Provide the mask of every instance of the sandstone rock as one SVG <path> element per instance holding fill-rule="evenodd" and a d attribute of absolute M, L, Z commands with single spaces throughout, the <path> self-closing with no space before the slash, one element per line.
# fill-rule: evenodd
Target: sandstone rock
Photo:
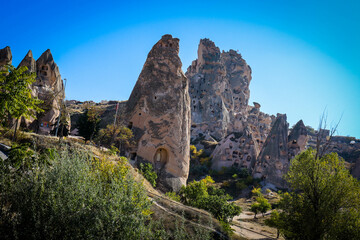
<path fill-rule="evenodd" d="M 282 176 L 287 172 L 289 168 L 288 151 L 287 145 L 288 141 L 288 124 L 286 120 L 286 114 L 278 114 L 278 115 L 260 153 L 255 166 L 253 170 L 253 176 L 256 178 L 261 178 L 274 185 L 282 188 L 286 187 L 286 183 Z"/>
<path fill-rule="evenodd" d="M 288 159 L 290 160 L 305 149 L 307 145 L 308 136 L 306 127 L 305 126 L 302 120 L 299 120 L 293 128 L 288 137 Z"/>
<path fill-rule="evenodd" d="M 242 121 L 246 116 L 246 109 L 248 104 L 249 94 L 249 86 L 251 78 L 251 70 L 239 53 L 232 50 L 220 53 L 220 49 L 209 39 L 201 39 L 198 50 L 198 59 L 192 62 L 192 65 L 188 68 L 186 75 L 190 80 L 190 91 L 192 115 L 192 137 L 196 138 L 201 133 L 205 135 L 209 134 L 217 140 L 221 139 L 236 129 L 243 129 Z M 232 124 L 235 120 L 238 124 Z"/>
<path fill-rule="evenodd" d="M 33 57 L 32 51 L 30 49 L 24 58 L 20 63 L 18 67 L 25 66 L 27 67 L 29 72 L 37 73 L 36 72 L 36 62 L 34 58 Z"/>
<path fill-rule="evenodd" d="M 53 57 L 49 49 L 44 52 L 36 62 L 36 76 L 37 74 L 36 82 L 32 85 L 33 95 L 44 101 L 43 107 L 45 112 L 39 115 L 38 119 L 31 124 L 31 128 L 37 132 L 43 134 L 49 134 L 52 129 L 56 126 L 56 120 L 59 115 L 60 111 L 60 105 L 65 97 L 65 92 L 59 69 L 53 58 Z M 26 63 L 29 69 L 33 67 L 32 64 L 31 56 L 27 55 L 22 62 Z"/>
<path fill-rule="evenodd" d="M 162 183 L 166 186 L 176 191 L 179 190 L 182 185 L 186 185 L 189 169 L 190 119 L 190 100 L 188 92 L 188 81 L 181 69 L 182 64 L 178 55 L 179 51 L 179 39 L 174 38 L 170 35 L 164 35 L 153 47 L 148 56 L 141 73 L 126 105 L 126 111 L 128 121 L 128 125 L 133 131 L 135 137 L 136 145 L 130 151 L 130 158 L 136 159 L 138 163 L 144 161 L 153 163 Z"/>
<path fill-rule="evenodd" d="M 9 46 L 6 47 L 2 49 L 0 49 L 0 66 L 2 66 L 8 64 L 12 64 L 12 55 L 11 50 Z"/>
<path fill-rule="evenodd" d="M 255 139 L 250 128 L 248 127 L 242 132 L 235 132 L 231 134 L 222 140 L 217 146 L 214 151 L 212 155 L 212 159 L 213 163 L 212 168 L 218 170 L 219 170 L 223 167 L 232 167 L 252 169 L 254 166 L 258 155 L 260 150 L 259 145 Z"/>

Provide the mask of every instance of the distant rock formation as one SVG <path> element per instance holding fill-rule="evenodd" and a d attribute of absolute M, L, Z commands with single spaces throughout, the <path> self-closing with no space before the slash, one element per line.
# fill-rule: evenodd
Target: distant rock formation
<path fill-rule="evenodd" d="M 149 53 L 145 63 L 136 84 L 126 105 L 126 112 L 128 121 L 128 125 L 133 131 L 135 138 L 136 144 L 130 151 L 130 159 L 136 159 L 138 163 L 145 161 L 153 163 L 162 183 L 166 186 L 176 191 L 179 190 L 182 185 L 186 185 L 189 169 L 189 165 L 190 122 L 191 118 L 190 111 L 190 100 L 188 90 L 188 80 L 181 69 L 182 64 L 178 55 L 179 51 L 179 39 L 174 38 L 170 35 L 164 35 L 153 47 Z"/>
<path fill-rule="evenodd" d="M 249 86 L 251 79 L 251 68 L 247 65 L 245 60 L 236 51 L 232 50 L 220 53 L 220 49 L 209 39 L 201 39 L 198 49 L 198 59 L 192 62 L 191 66 L 187 70 L 186 75 L 190 80 L 190 88 L 192 119 L 192 136 L 195 137 L 200 134 L 205 135 L 209 135 L 217 140 L 221 139 L 236 129 L 243 129 L 242 123 L 243 118 L 246 118 L 249 95 Z"/>
<path fill-rule="evenodd" d="M 12 55 L 11 50 L 9 46 L 6 47 L 2 49 L 0 49 L 0 66 L 6 65 L 8 64 L 12 64 Z"/>
<path fill-rule="evenodd" d="M 33 57 L 32 51 L 30 49 L 24 58 L 20 63 L 18 67 L 25 66 L 27 67 L 29 72 L 34 73 L 36 73 L 36 62 L 34 58 Z"/>
<path fill-rule="evenodd" d="M 308 132 L 302 120 L 301 120 L 296 123 L 296 124 L 291 131 L 288 137 L 288 159 L 290 160 L 306 148 L 308 141 Z"/>
<path fill-rule="evenodd" d="M 290 162 L 288 158 L 288 124 L 286 120 L 286 114 L 278 114 L 274 124 L 269 134 L 261 151 L 253 171 L 253 176 L 257 178 L 261 178 L 277 186 L 282 187 L 286 187 L 286 183 L 282 176 L 287 172 L 289 168 Z"/>
<path fill-rule="evenodd" d="M 248 102 L 250 95 L 249 85 L 251 80 L 251 68 L 247 64 L 240 54 L 233 50 L 220 53 L 220 49 L 209 39 L 202 39 L 199 44 L 198 53 L 198 59 L 192 62 L 192 65 L 188 69 L 186 75 L 190 80 L 190 90 L 192 115 L 191 136 L 192 143 L 198 148 L 205 148 L 206 152 L 212 154 L 212 168 L 219 170 L 223 167 L 244 167 L 250 170 L 253 168 L 257 158 L 270 130 L 275 117 L 261 112 L 259 103 L 254 102 L 254 106 L 249 106 Z M 213 142 L 212 146 L 216 145 L 215 149 L 211 152 L 204 146 L 209 142 Z"/>
<path fill-rule="evenodd" d="M 45 102 L 40 106 L 46 111 L 38 115 L 38 119 L 21 119 L 21 123 L 23 127 L 27 127 L 41 134 L 49 134 L 56 124 L 56 119 L 58 118 L 60 111 L 60 105 L 65 97 L 64 87 L 58 67 L 53 58 L 49 49 L 47 49 L 36 62 L 33 56 L 31 49 L 20 63 L 18 67 L 25 66 L 28 68 L 28 72 L 32 73 L 36 73 L 36 82 L 32 84 L 31 88 L 33 97 L 37 97 Z M 4 49 L 0 49 L 0 65 L 11 64 L 12 62 L 12 56 L 10 47 L 5 47 Z"/>

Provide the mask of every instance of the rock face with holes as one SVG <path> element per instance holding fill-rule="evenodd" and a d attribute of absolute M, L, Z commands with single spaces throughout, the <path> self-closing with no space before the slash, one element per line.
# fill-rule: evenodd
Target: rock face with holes
<path fill-rule="evenodd" d="M 253 170 L 253 176 L 257 178 L 261 178 L 265 180 L 270 183 L 274 184 L 275 186 L 284 188 L 286 187 L 286 183 L 282 176 L 287 172 L 289 168 L 288 149 L 288 124 L 286 120 L 286 114 L 278 114 L 277 117 L 269 134 L 260 153 Z"/>
<path fill-rule="evenodd" d="M 9 46 L 6 47 L 2 49 L 0 49 L 0 66 L 2 66 L 8 64 L 12 64 L 12 55 L 11 50 Z"/>
<path fill-rule="evenodd" d="M 299 153 L 305 149 L 308 143 L 308 132 L 302 120 L 301 120 L 296 123 L 296 124 L 291 131 L 288 137 L 288 159 L 290 160 L 296 156 Z"/>
<path fill-rule="evenodd" d="M 249 95 L 249 86 L 251 79 L 251 69 L 247 64 L 240 54 L 233 50 L 221 53 L 219 48 L 209 39 L 201 39 L 198 48 L 198 59 L 192 62 L 191 66 L 187 70 L 186 75 L 190 80 L 190 89 L 192 120 L 192 137 L 196 138 L 200 134 L 204 136 L 210 136 L 216 140 L 220 140 L 236 129 L 244 129 L 243 122 L 243 118 L 246 118 Z"/>
<path fill-rule="evenodd" d="M 251 80 L 251 68 L 247 64 L 240 54 L 233 50 L 226 52 L 220 52 L 220 50 L 210 39 L 202 39 L 199 44 L 198 53 L 198 59 L 192 62 L 192 65 L 188 69 L 186 75 L 190 80 L 190 91 L 192 116 L 191 137 L 192 142 L 197 148 L 204 149 L 207 154 L 212 155 L 213 168 L 218 170 L 224 167 L 245 167 L 251 169 L 254 165 L 256 159 L 271 128 L 271 125 L 275 118 L 261 112 L 259 103 L 254 102 L 254 106 L 249 106 L 248 102 L 250 95 L 249 85 Z M 217 146 L 209 150 L 206 145 Z"/>
<path fill-rule="evenodd" d="M 131 159 L 135 159 L 137 163 L 144 162 L 152 162 L 158 174 L 162 185 L 175 191 L 179 190 L 182 185 L 186 185 L 189 169 L 189 165 L 190 123 L 191 119 L 190 112 L 190 100 L 188 90 L 188 80 L 181 69 L 182 65 L 181 61 L 178 55 L 179 51 L 179 39 L 174 38 L 170 35 L 164 35 L 153 47 L 149 53 L 145 63 L 136 84 L 126 105 L 125 111 L 127 115 L 128 126 L 132 129 L 135 137 L 135 146 L 130 149 L 129 153 Z"/>
<path fill-rule="evenodd" d="M 59 69 L 53 58 L 53 57 L 49 49 L 48 49 L 35 61 L 32 54 L 31 49 L 27 54 L 18 66 L 27 66 L 30 72 L 35 72 L 37 77 L 36 78 L 36 82 L 31 86 L 32 90 L 32 95 L 44 101 L 41 107 L 45 110 L 44 112 L 39 114 L 38 119 L 29 121 L 23 120 L 22 124 L 29 125 L 29 127 L 35 131 L 41 134 L 49 134 L 51 130 L 55 127 L 57 118 L 58 118 L 60 111 L 60 105 L 63 100 L 65 96 L 64 88 Z"/>

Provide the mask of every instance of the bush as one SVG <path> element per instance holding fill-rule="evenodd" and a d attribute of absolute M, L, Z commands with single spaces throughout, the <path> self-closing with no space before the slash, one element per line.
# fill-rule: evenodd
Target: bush
<path fill-rule="evenodd" d="M 153 168 L 152 164 L 148 163 L 142 164 L 144 163 L 140 163 L 140 171 L 143 176 L 148 180 L 153 187 L 156 187 L 156 181 L 158 177 L 156 173 L 153 169 Z"/>
<path fill-rule="evenodd" d="M 229 223 L 233 217 L 241 213 L 241 208 L 233 203 L 226 202 L 232 198 L 227 194 L 225 194 L 223 189 L 219 189 L 209 185 L 215 181 L 208 175 L 206 178 L 199 181 L 194 181 L 190 183 L 185 187 L 183 186 L 180 191 L 180 195 L 183 203 L 192 206 L 206 210 L 210 212 L 213 216 L 224 224 L 224 225 L 229 226 Z"/>
<path fill-rule="evenodd" d="M 44 165 L 40 167 L 31 167 L 16 174 L 4 171 L 2 167 L 0 171 L 0 186 L 1 190 L 0 203 L 0 235 L 5 239 L 141 239 L 148 235 L 148 231 L 145 227 L 145 222 L 148 218 L 150 204 L 142 187 L 131 178 L 126 165 L 91 159 L 85 155 L 74 152 L 70 153 L 66 151 L 54 155 L 54 159 L 50 161 L 50 165 Z"/>
<path fill-rule="evenodd" d="M 180 202 L 181 199 L 179 195 L 176 194 L 176 192 L 167 192 L 165 195 L 171 199 L 175 201 Z"/>

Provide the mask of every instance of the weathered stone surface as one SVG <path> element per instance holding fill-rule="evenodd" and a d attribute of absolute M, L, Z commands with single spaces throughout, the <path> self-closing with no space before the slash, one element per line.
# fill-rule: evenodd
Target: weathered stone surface
<path fill-rule="evenodd" d="M 19 67 L 24 66 L 26 66 L 27 67 L 29 72 L 36 73 L 36 62 L 34 58 L 33 57 L 32 51 L 30 49 L 22 61 L 20 62 Z"/>
<path fill-rule="evenodd" d="M 2 66 L 8 64 L 12 64 L 12 55 L 11 50 L 9 46 L 6 47 L 2 49 L 0 49 L 0 66 Z"/>
<path fill-rule="evenodd" d="M 56 120 L 59 115 L 60 111 L 60 105 L 65 97 L 65 92 L 59 69 L 53 58 L 53 57 L 49 49 L 48 49 L 37 59 L 36 64 L 36 76 L 37 74 L 36 82 L 32 85 L 33 95 L 44 101 L 43 107 L 45 112 L 40 115 L 38 119 L 31 124 L 31 128 L 37 132 L 43 134 L 49 134 L 52 129 L 56 124 Z M 28 69 L 33 68 L 32 63 L 31 56 L 27 55 L 23 61 L 23 62 L 29 64 Z"/>
<path fill-rule="evenodd" d="M 186 75 L 190 80 L 190 90 L 192 117 L 192 137 L 196 138 L 199 134 L 210 135 L 218 141 L 237 129 L 244 130 L 243 122 L 243 118 L 246 118 L 246 112 L 249 96 L 249 86 L 251 78 L 251 70 L 242 57 L 236 51 L 232 50 L 220 53 L 220 49 L 209 39 L 201 39 L 198 50 L 198 59 L 192 62 L 192 64 L 187 70 Z"/>
<path fill-rule="evenodd" d="M 262 178 L 268 182 L 273 184 L 278 187 L 286 187 L 286 183 L 282 176 L 287 172 L 289 168 L 288 151 L 287 142 L 288 144 L 288 124 L 286 120 L 286 114 L 278 114 L 276 119 L 270 132 L 260 153 L 253 171 L 253 176 L 257 178 Z"/>
<path fill-rule="evenodd" d="M 235 132 L 231 134 L 219 142 L 212 155 L 213 163 L 212 168 L 218 170 L 219 170 L 223 167 L 234 167 L 252 169 L 254 166 L 258 155 L 260 150 L 259 145 L 256 141 L 251 130 L 248 126 L 243 132 Z"/>
<path fill-rule="evenodd" d="M 305 149 L 308 143 L 307 144 L 308 138 L 308 132 L 302 120 L 301 120 L 296 123 L 296 124 L 291 131 L 288 137 L 288 156 L 289 160 L 290 160 Z"/>
<path fill-rule="evenodd" d="M 212 154 L 212 160 L 213 164 L 212 168 L 217 169 L 234 166 L 252 168 L 257 157 L 270 129 L 275 117 L 265 114 L 260 111 L 260 104 L 255 102 L 253 107 L 248 105 L 248 101 L 250 96 L 249 86 L 251 79 L 251 69 L 247 64 L 240 54 L 233 50 L 221 53 L 219 48 L 214 43 L 208 39 L 201 39 L 198 50 L 198 59 L 192 62 L 192 65 L 188 69 L 186 75 L 190 80 L 190 90 L 192 115 L 191 136 L 191 141 L 197 148 L 206 150 L 206 153 Z M 205 148 L 204 142 L 210 141 L 218 144 L 212 153 Z"/>
<path fill-rule="evenodd" d="M 130 157 L 137 160 L 137 162 L 146 161 L 153 163 L 157 172 L 159 173 L 160 179 L 166 186 L 178 191 L 182 185 L 186 185 L 189 170 L 190 118 L 190 100 L 188 92 L 188 81 L 181 69 L 182 64 L 178 55 L 179 51 L 179 39 L 174 38 L 170 35 L 164 35 L 154 46 L 150 52 L 144 65 L 141 73 L 126 105 L 126 110 L 129 127 L 133 130 L 135 137 L 136 145 L 130 151 Z"/>

